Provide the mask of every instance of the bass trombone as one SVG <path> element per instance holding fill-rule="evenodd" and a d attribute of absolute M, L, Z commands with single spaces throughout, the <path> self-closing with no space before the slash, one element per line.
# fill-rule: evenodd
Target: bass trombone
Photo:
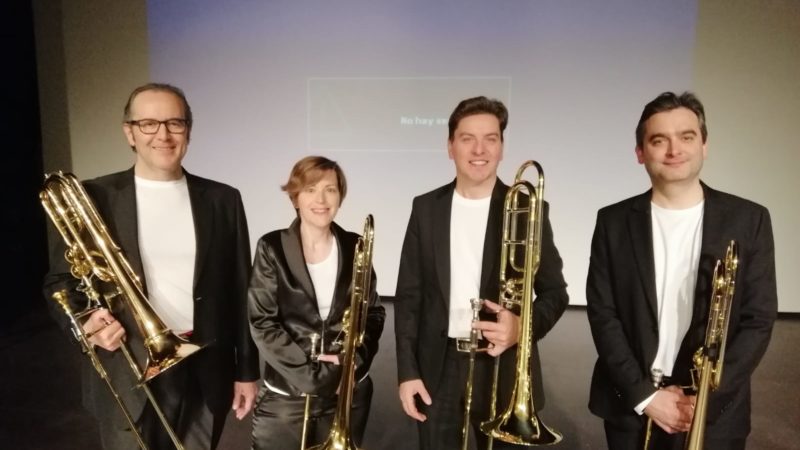
<path fill-rule="evenodd" d="M 511 444 L 535 446 L 556 444 L 562 440 L 562 435 L 544 424 L 536 414 L 530 369 L 530 362 L 534 345 L 533 314 L 533 289 L 534 279 L 540 264 L 542 239 L 544 179 L 543 169 L 538 162 L 530 160 L 523 163 L 517 171 L 514 182 L 505 196 L 501 254 L 499 303 L 507 309 L 520 308 L 520 332 L 516 357 L 515 378 L 510 401 L 506 408 L 498 414 L 496 408 L 499 379 L 499 357 L 495 358 L 490 405 L 490 419 L 480 424 L 481 431 L 489 437 L 488 448 L 492 448 L 494 438 Z M 524 171 L 533 165 L 538 173 L 536 188 L 523 177 Z M 522 262 L 517 257 L 522 255 Z"/>
<path fill-rule="evenodd" d="M 61 235 L 67 248 L 64 256 L 70 265 L 71 275 L 80 281 L 77 290 L 87 296 L 88 304 L 84 311 L 73 312 L 69 304 L 66 291 L 56 292 L 53 296 L 68 316 L 75 334 L 83 346 L 89 348 L 88 353 L 98 373 L 104 378 L 128 420 L 141 447 L 146 448 L 132 418 L 109 381 L 99 360 L 82 328 L 81 321 L 99 308 L 108 305 L 111 299 L 120 298 L 135 320 L 142 336 L 148 360 L 142 370 L 123 340 L 120 348 L 138 381 L 137 385 L 143 389 L 164 428 L 177 449 L 184 449 L 146 383 L 153 378 L 167 370 L 201 348 L 174 334 L 163 322 L 155 312 L 143 292 L 141 282 L 108 231 L 107 227 L 81 183 L 73 174 L 59 172 L 46 175 L 44 185 L 39 195 L 41 203 L 55 227 Z"/>
<path fill-rule="evenodd" d="M 724 260 L 717 260 L 712 278 L 712 291 L 709 308 L 709 314 L 704 344 L 692 356 L 693 367 L 691 371 L 693 385 L 682 387 L 696 392 L 694 411 L 689 431 L 686 436 L 684 450 L 702 450 L 704 446 L 704 437 L 709 398 L 711 393 L 719 387 L 721 383 L 732 299 L 735 291 L 735 279 L 739 261 L 736 242 L 731 240 L 726 250 Z M 648 418 L 643 448 L 649 450 L 651 438 L 652 419 Z"/>
<path fill-rule="evenodd" d="M 724 261 L 717 260 L 712 280 L 712 293 L 709 310 L 709 315 L 704 345 L 697 350 L 693 356 L 694 368 L 692 372 L 693 383 L 697 393 L 692 421 L 685 445 L 685 450 L 702 450 L 704 445 L 704 436 L 709 397 L 711 392 L 715 390 L 720 386 L 723 369 L 731 305 L 735 289 L 735 279 L 739 261 L 736 243 L 732 240 L 727 247 Z"/>
<path fill-rule="evenodd" d="M 373 243 L 374 243 L 374 222 L 371 213 L 365 220 L 363 233 L 356 243 L 353 264 L 351 287 L 351 300 L 349 309 L 344 314 L 342 329 L 344 336 L 341 353 L 341 360 L 342 372 L 339 384 L 336 410 L 328 437 L 322 444 L 311 447 L 309 450 L 359 450 L 352 438 L 350 431 L 350 419 L 355 383 L 356 349 L 363 344 L 366 328 L 371 288 Z M 303 431 L 303 449 L 305 441 L 306 425 L 308 419 L 308 405 L 309 397 L 307 397 Z"/>

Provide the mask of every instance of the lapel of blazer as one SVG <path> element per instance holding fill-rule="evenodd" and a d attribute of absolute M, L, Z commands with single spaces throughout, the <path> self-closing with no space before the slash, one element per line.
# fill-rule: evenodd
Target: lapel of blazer
<path fill-rule="evenodd" d="M 694 329 L 699 323 L 705 319 L 710 299 L 706 296 L 711 290 L 712 277 L 716 260 L 724 258 L 724 248 L 718 247 L 721 241 L 727 243 L 731 236 L 719 236 L 720 231 L 725 229 L 725 207 L 720 202 L 717 192 L 701 182 L 704 193 L 704 205 L 702 231 L 702 241 L 697 273 L 692 319 L 690 329 Z"/>
<path fill-rule="evenodd" d="M 193 293 L 196 288 L 201 277 L 203 268 L 212 243 L 212 233 L 215 225 L 214 223 L 213 204 L 206 196 L 207 192 L 206 187 L 198 178 L 190 174 L 184 170 L 187 182 L 195 232 L 196 251 L 193 284 Z"/>
<path fill-rule="evenodd" d="M 350 306 L 350 299 L 347 295 L 351 285 L 353 273 L 352 268 L 355 250 L 355 243 L 346 238 L 346 231 L 339 226 L 334 222 L 331 226 L 334 237 L 338 246 L 338 261 L 336 281 L 331 309 L 328 315 L 328 321 L 340 322 L 344 310 Z"/>
<path fill-rule="evenodd" d="M 628 219 L 628 224 L 635 260 L 635 264 L 638 270 L 641 281 L 645 291 L 646 301 L 650 307 L 651 317 L 657 324 L 657 298 L 655 282 L 655 267 L 653 251 L 651 211 L 651 191 L 650 190 L 634 199 Z"/>
<path fill-rule="evenodd" d="M 110 221 L 109 226 L 113 226 L 116 233 L 117 244 L 123 249 L 124 255 L 134 271 L 139 277 L 145 295 L 147 291 L 138 241 L 138 217 L 135 187 L 134 172 L 132 168 L 123 172 L 111 191 L 113 196 L 110 200 Z"/>
<path fill-rule="evenodd" d="M 691 321 L 678 353 L 673 373 L 687 373 L 691 367 L 692 355 L 698 347 L 704 344 L 711 291 L 712 277 L 715 265 L 717 260 L 724 258 L 724 252 L 728 242 L 733 236 L 720 235 L 724 230 L 729 229 L 726 225 L 726 214 L 727 208 L 718 192 L 710 188 L 701 181 L 704 197 L 702 224 L 701 248 L 697 270 Z"/>
<path fill-rule="evenodd" d="M 480 288 L 481 298 L 492 299 L 497 302 L 499 293 L 497 289 L 499 277 L 500 257 L 500 251 L 502 243 L 502 225 L 503 221 L 505 197 L 509 187 L 498 178 L 494 187 L 491 198 L 483 249 L 481 276 Z"/>
<path fill-rule="evenodd" d="M 300 221 L 297 217 L 292 223 L 288 229 L 281 233 L 281 242 L 288 266 L 290 272 L 298 281 L 306 296 L 313 304 L 318 314 L 319 312 L 315 291 L 304 258 L 300 234 Z"/>
<path fill-rule="evenodd" d="M 445 187 L 435 199 L 430 226 L 432 227 L 433 243 L 434 266 L 436 270 L 442 297 L 445 303 L 446 310 L 449 311 L 450 289 L 450 229 L 452 202 L 455 184 L 454 181 Z"/>

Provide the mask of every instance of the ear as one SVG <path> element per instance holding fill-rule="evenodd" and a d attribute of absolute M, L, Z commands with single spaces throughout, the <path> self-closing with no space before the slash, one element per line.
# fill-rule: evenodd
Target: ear
<path fill-rule="evenodd" d="M 447 144 L 448 152 L 448 156 L 450 160 L 453 160 L 454 159 L 453 154 L 453 142 L 452 140 L 448 138 Z"/>
<path fill-rule="evenodd" d="M 637 157 L 637 160 L 639 164 L 644 164 L 644 159 L 643 150 L 640 146 L 636 146 L 635 148 L 635 152 Z"/>
<path fill-rule="evenodd" d="M 707 153 L 708 151 L 707 144 L 707 140 L 702 146 L 702 154 L 704 161 L 707 157 Z"/>
<path fill-rule="evenodd" d="M 132 125 L 125 123 L 124 123 L 122 128 L 128 142 L 131 147 L 135 147 L 135 142 L 133 132 Z"/>

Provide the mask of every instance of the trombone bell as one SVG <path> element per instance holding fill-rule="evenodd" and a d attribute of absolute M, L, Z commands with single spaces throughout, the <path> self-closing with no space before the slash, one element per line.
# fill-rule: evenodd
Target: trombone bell
<path fill-rule="evenodd" d="M 536 161 L 526 161 L 518 169 L 514 184 L 509 188 L 504 201 L 503 232 L 501 251 L 500 286 L 500 301 L 505 308 L 520 307 L 520 332 L 516 358 L 514 384 L 509 405 L 498 415 L 495 408 L 499 381 L 499 358 L 495 358 L 490 418 L 481 424 L 481 431 L 489 437 L 489 450 L 495 439 L 512 444 L 531 445 L 549 445 L 558 443 L 563 439 L 561 434 L 543 424 L 536 413 L 530 370 L 530 361 L 535 344 L 533 331 L 533 283 L 540 263 L 542 238 L 544 175 L 541 167 Z M 538 173 L 536 186 L 522 178 L 523 172 L 529 167 L 535 167 Z"/>
<path fill-rule="evenodd" d="M 504 442 L 520 445 L 530 445 L 541 446 L 559 443 L 563 437 L 561 433 L 550 428 L 543 423 L 535 412 L 532 396 L 527 396 L 527 401 L 514 403 L 514 408 L 508 410 L 494 419 L 481 424 L 481 429 L 486 435 Z"/>
<path fill-rule="evenodd" d="M 147 363 L 139 380 L 139 384 L 143 384 L 177 364 L 190 355 L 201 349 L 202 347 L 191 343 L 187 340 L 167 330 L 157 335 L 150 336 L 145 340 L 144 344 L 148 354 Z"/>

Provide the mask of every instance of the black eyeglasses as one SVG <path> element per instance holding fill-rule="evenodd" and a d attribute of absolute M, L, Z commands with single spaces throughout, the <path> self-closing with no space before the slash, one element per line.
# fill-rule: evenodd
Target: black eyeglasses
<path fill-rule="evenodd" d="M 190 123 L 185 119 L 177 118 L 173 118 L 162 121 L 151 119 L 131 120 L 124 122 L 130 125 L 137 125 L 141 132 L 145 134 L 156 134 L 163 123 L 166 127 L 169 133 L 180 134 L 185 133 Z"/>

